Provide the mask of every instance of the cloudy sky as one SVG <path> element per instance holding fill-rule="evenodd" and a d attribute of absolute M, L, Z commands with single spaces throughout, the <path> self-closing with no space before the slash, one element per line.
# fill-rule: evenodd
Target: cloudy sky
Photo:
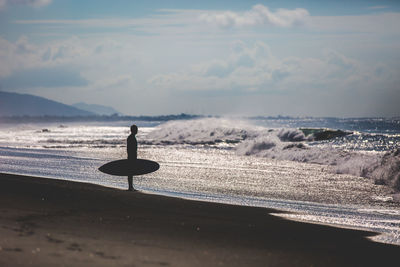
<path fill-rule="evenodd" d="M 90 0 L 86 1 L 64 0 L 0 0 L 0 90 L 38 95 L 69 104 L 84 102 L 111 106 L 123 113 L 131 115 L 153 115 L 182 113 L 233 115 L 271 115 L 352 117 L 369 116 L 400 116 L 400 1 L 371 0 L 357 1 L 206 1 L 148 1 Z"/>

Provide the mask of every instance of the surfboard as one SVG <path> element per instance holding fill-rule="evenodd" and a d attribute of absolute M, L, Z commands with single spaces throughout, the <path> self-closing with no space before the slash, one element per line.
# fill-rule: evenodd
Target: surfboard
<path fill-rule="evenodd" d="M 99 170 L 104 173 L 117 176 L 140 175 L 147 174 L 158 170 L 160 166 L 157 162 L 149 160 L 141 159 L 137 159 L 133 161 L 126 159 L 122 159 L 120 160 L 112 161 L 105 164 L 100 167 L 99 166 Z"/>

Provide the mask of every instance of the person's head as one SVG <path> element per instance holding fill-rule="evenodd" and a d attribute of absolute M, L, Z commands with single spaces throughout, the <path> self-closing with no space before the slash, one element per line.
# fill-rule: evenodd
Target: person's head
<path fill-rule="evenodd" d="M 138 127 L 136 125 L 132 125 L 131 128 L 131 133 L 135 135 L 136 135 L 138 131 Z"/>

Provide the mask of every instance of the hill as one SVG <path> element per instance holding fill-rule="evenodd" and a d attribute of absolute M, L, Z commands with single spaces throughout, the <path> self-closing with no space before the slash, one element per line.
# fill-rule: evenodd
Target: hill
<path fill-rule="evenodd" d="M 22 94 L 7 92 L 0 92 L 0 116 L 22 116 L 26 115 L 31 116 L 67 116 L 65 117 L 74 116 L 91 116 L 95 115 L 94 113 L 76 108 L 62 103 L 50 100 L 45 98 L 32 95 L 28 94 Z"/>

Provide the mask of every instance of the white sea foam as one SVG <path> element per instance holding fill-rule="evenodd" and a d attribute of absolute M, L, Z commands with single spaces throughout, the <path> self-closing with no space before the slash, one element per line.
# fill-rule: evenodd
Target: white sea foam
<path fill-rule="evenodd" d="M 158 144 L 215 144 L 223 142 L 232 143 L 236 143 L 249 138 L 253 138 L 257 136 L 257 128 L 243 121 L 234 121 L 226 119 L 206 118 L 207 119 L 202 119 L 183 121 L 172 121 L 161 125 L 155 130 L 149 133 L 146 137 L 147 142 Z"/>
<path fill-rule="evenodd" d="M 384 153 L 359 151 L 351 151 L 341 148 L 337 148 L 326 142 L 322 145 L 312 141 L 312 136 L 305 136 L 301 130 L 292 128 L 278 128 L 272 129 L 253 125 L 249 122 L 225 119 L 208 118 L 185 121 L 174 121 L 163 124 L 146 136 L 146 142 L 154 144 L 204 144 L 213 145 L 221 143 L 238 143 L 234 147 L 238 155 L 253 156 L 327 165 L 331 165 L 336 173 L 349 174 L 373 179 L 378 184 L 386 184 L 400 192 L 400 149 Z"/>
<path fill-rule="evenodd" d="M 330 165 L 334 167 L 333 169 L 336 173 L 349 174 L 374 179 L 376 184 L 385 184 L 390 186 L 400 192 L 400 149 L 384 153 L 357 151 L 348 151 L 328 146 L 319 147 L 317 146 L 310 146 L 305 142 L 283 142 L 273 134 L 275 131 L 268 135 L 260 136 L 254 139 L 246 140 L 237 146 L 236 150 L 239 155 L 247 155 L 271 158 L 276 159 Z"/>

